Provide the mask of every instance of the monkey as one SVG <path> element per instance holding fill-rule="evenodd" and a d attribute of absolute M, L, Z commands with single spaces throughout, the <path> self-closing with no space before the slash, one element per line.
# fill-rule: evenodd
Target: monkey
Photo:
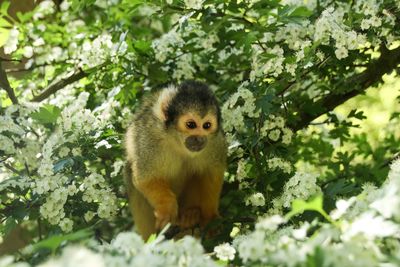
<path fill-rule="evenodd" d="M 126 164 L 125 169 L 125 181 L 127 185 L 128 202 L 133 217 L 135 228 L 145 241 L 151 234 L 156 233 L 169 223 L 176 225 L 183 229 L 189 229 L 197 225 L 203 228 L 212 220 L 219 217 L 219 202 L 226 165 L 227 149 L 225 137 L 221 126 L 222 122 L 220 109 L 216 97 L 206 84 L 198 81 L 186 81 L 177 86 L 171 85 L 144 98 L 127 129 L 125 137 Z"/>

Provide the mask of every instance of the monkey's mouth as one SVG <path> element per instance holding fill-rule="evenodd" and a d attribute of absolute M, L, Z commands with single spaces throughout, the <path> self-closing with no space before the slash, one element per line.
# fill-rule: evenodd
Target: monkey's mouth
<path fill-rule="evenodd" d="M 185 141 L 185 145 L 187 148 L 188 149 L 193 152 L 197 152 L 203 149 L 205 146 L 207 142 L 207 138 L 202 136 L 189 136 Z"/>

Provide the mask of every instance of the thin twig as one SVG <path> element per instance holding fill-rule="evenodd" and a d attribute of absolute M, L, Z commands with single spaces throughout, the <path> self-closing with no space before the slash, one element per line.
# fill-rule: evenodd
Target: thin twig
<path fill-rule="evenodd" d="M 1 164 L 5 165 L 3 166 L 15 173 L 19 175 L 21 175 L 21 173 L 13 167 L 7 163 L 5 162 L 1 162 Z"/>
<path fill-rule="evenodd" d="M 14 59 L 10 59 L 2 57 L 0 57 L 1 62 L 2 61 L 11 62 L 23 62 L 20 60 Z"/>
<path fill-rule="evenodd" d="M 13 88 L 12 89 L 8 80 L 7 75 L 2 66 L 2 62 L 0 59 L 0 87 L 4 89 L 7 93 L 13 104 L 18 104 L 18 100 L 15 95 Z"/>
<path fill-rule="evenodd" d="M 77 72 L 66 78 L 64 78 L 56 82 L 51 85 L 41 93 L 33 98 L 31 101 L 34 102 L 40 102 L 44 100 L 50 96 L 51 95 L 55 93 L 59 90 L 64 88 L 66 86 L 80 80 L 81 79 L 88 76 L 89 74 L 90 73 L 84 71 L 80 68 Z"/>

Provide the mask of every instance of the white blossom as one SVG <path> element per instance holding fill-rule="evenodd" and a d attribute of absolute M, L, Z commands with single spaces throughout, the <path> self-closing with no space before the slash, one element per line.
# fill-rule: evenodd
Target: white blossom
<path fill-rule="evenodd" d="M 215 247 L 214 248 L 214 252 L 216 253 L 216 257 L 219 259 L 223 261 L 233 260 L 235 256 L 236 250 L 228 243 L 224 243 Z"/>
<path fill-rule="evenodd" d="M 16 50 L 17 50 L 18 42 L 19 42 L 18 39 L 20 33 L 18 29 L 15 27 L 14 26 L 9 32 L 8 40 L 7 41 L 4 45 L 3 49 L 5 54 L 10 54 Z"/>
<path fill-rule="evenodd" d="M 204 0 L 184 0 L 185 6 L 190 9 L 201 9 L 203 4 Z"/>
<path fill-rule="evenodd" d="M 259 206 L 264 206 L 265 204 L 265 199 L 262 193 L 258 192 L 253 194 L 246 199 L 246 205 Z"/>
<path fill-rule="evenodd" d="M 73 247 L 68 247 L 63 250 L 61 257 L 56 259 L 52 259 L 42 264 L 38 265 L 38 267 L 106 267 L 104 260 L 100 254 L 97 254 L 86 248 L 81 246 L 71 246 Z"/>

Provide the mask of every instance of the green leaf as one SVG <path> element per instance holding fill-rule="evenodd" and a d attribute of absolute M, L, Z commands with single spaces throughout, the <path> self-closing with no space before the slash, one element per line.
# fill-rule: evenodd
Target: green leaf
<path fill-rule="evenodd" d="M 151 50 L 151 43 L 152 42 L 143 40 L 139 40 L 135 42 L 134 43 L 134 48 L 139 52 L 144 54 L 148 54 Z"/>
<path fill-rule="evenodd" d="M 3 236 L 5 236 L 9 234 L 17 225 L 17 220 L 12 217 L 10 217 L 6 219 L 5 225 L 3 231 Z"/>
<path fill-rule="evenodd" d="M 2 3 L 0 7 L 0 13 L 4 15 L 8 15 L 8 11 L 10 4 L 10 2 L 8 1 L 6 1 Z"/>
<path fill-rule="evenodd" d="M 3 17 L 0 17 L 0 26 L 1 28 L 10 27 L 12 26 L 10 22 Z"/>
<path fill-rule="evenodd" d="M 147 240 L 146 243 L 149 244 L 153 242 L 154 242 L 157 237 L 157 235 L 155 234 L 151 234 Z"/>
<path fill-rule="evenodd" d="M 54 253 L 57 248 L 60 247 L 61 244 L 66 241 L 72 241 L 81 240 L 89 237 L 93 235 L 93 231 L 92 228 L 86 228 L 70 234 L 62 235 L 58 235 L 52 236 L 33 245 L 30 249 L 32 252 L 36 252 L 41 249 L 49 249 Z"/>
<path fill-rule="evenodd" d="M 301 214 L 306 210 L 311 211 L 315 211 L 319 213 L 324 217 L 330 222 L 332 222 L 332 220 L 326 212 L 324 211 L 323 206 L 323 198 L 321 194 L 308 202 L 305 201 L 301 199 L 297 199 L 293 201 L 292 206 L 292 210 L 287 214 L 286 215 L 286 219 L 288 220 L 292 218 L 293 216 Z"/>
<path fill-rule="evenodd" d="M 38 111 L 31 114 L 32 119 L 33 119 L 43 124 L 51 124 L 56 122 L 61 112 L 61 109 L 57 107 L 52 105 L 47 104 L 42 107 Z"/>
<path fill-rule="evenodd" d="M 362 120 L 367 118 L 364 114 L 364 112 L 362 111 L 357 112 L 357 109 L 352 109 L 349 114 L 348 117 L 349 118 L 353 117 L 357 119 Z"/>
<path fill-rule="evenodd" d="M 312 15 L 313 13 L 312 11 L 303 6 L 301 6 L 295 9 L 291 12 L 290 11 L 289 16 L 294 17 L 308 17 Z"/>

